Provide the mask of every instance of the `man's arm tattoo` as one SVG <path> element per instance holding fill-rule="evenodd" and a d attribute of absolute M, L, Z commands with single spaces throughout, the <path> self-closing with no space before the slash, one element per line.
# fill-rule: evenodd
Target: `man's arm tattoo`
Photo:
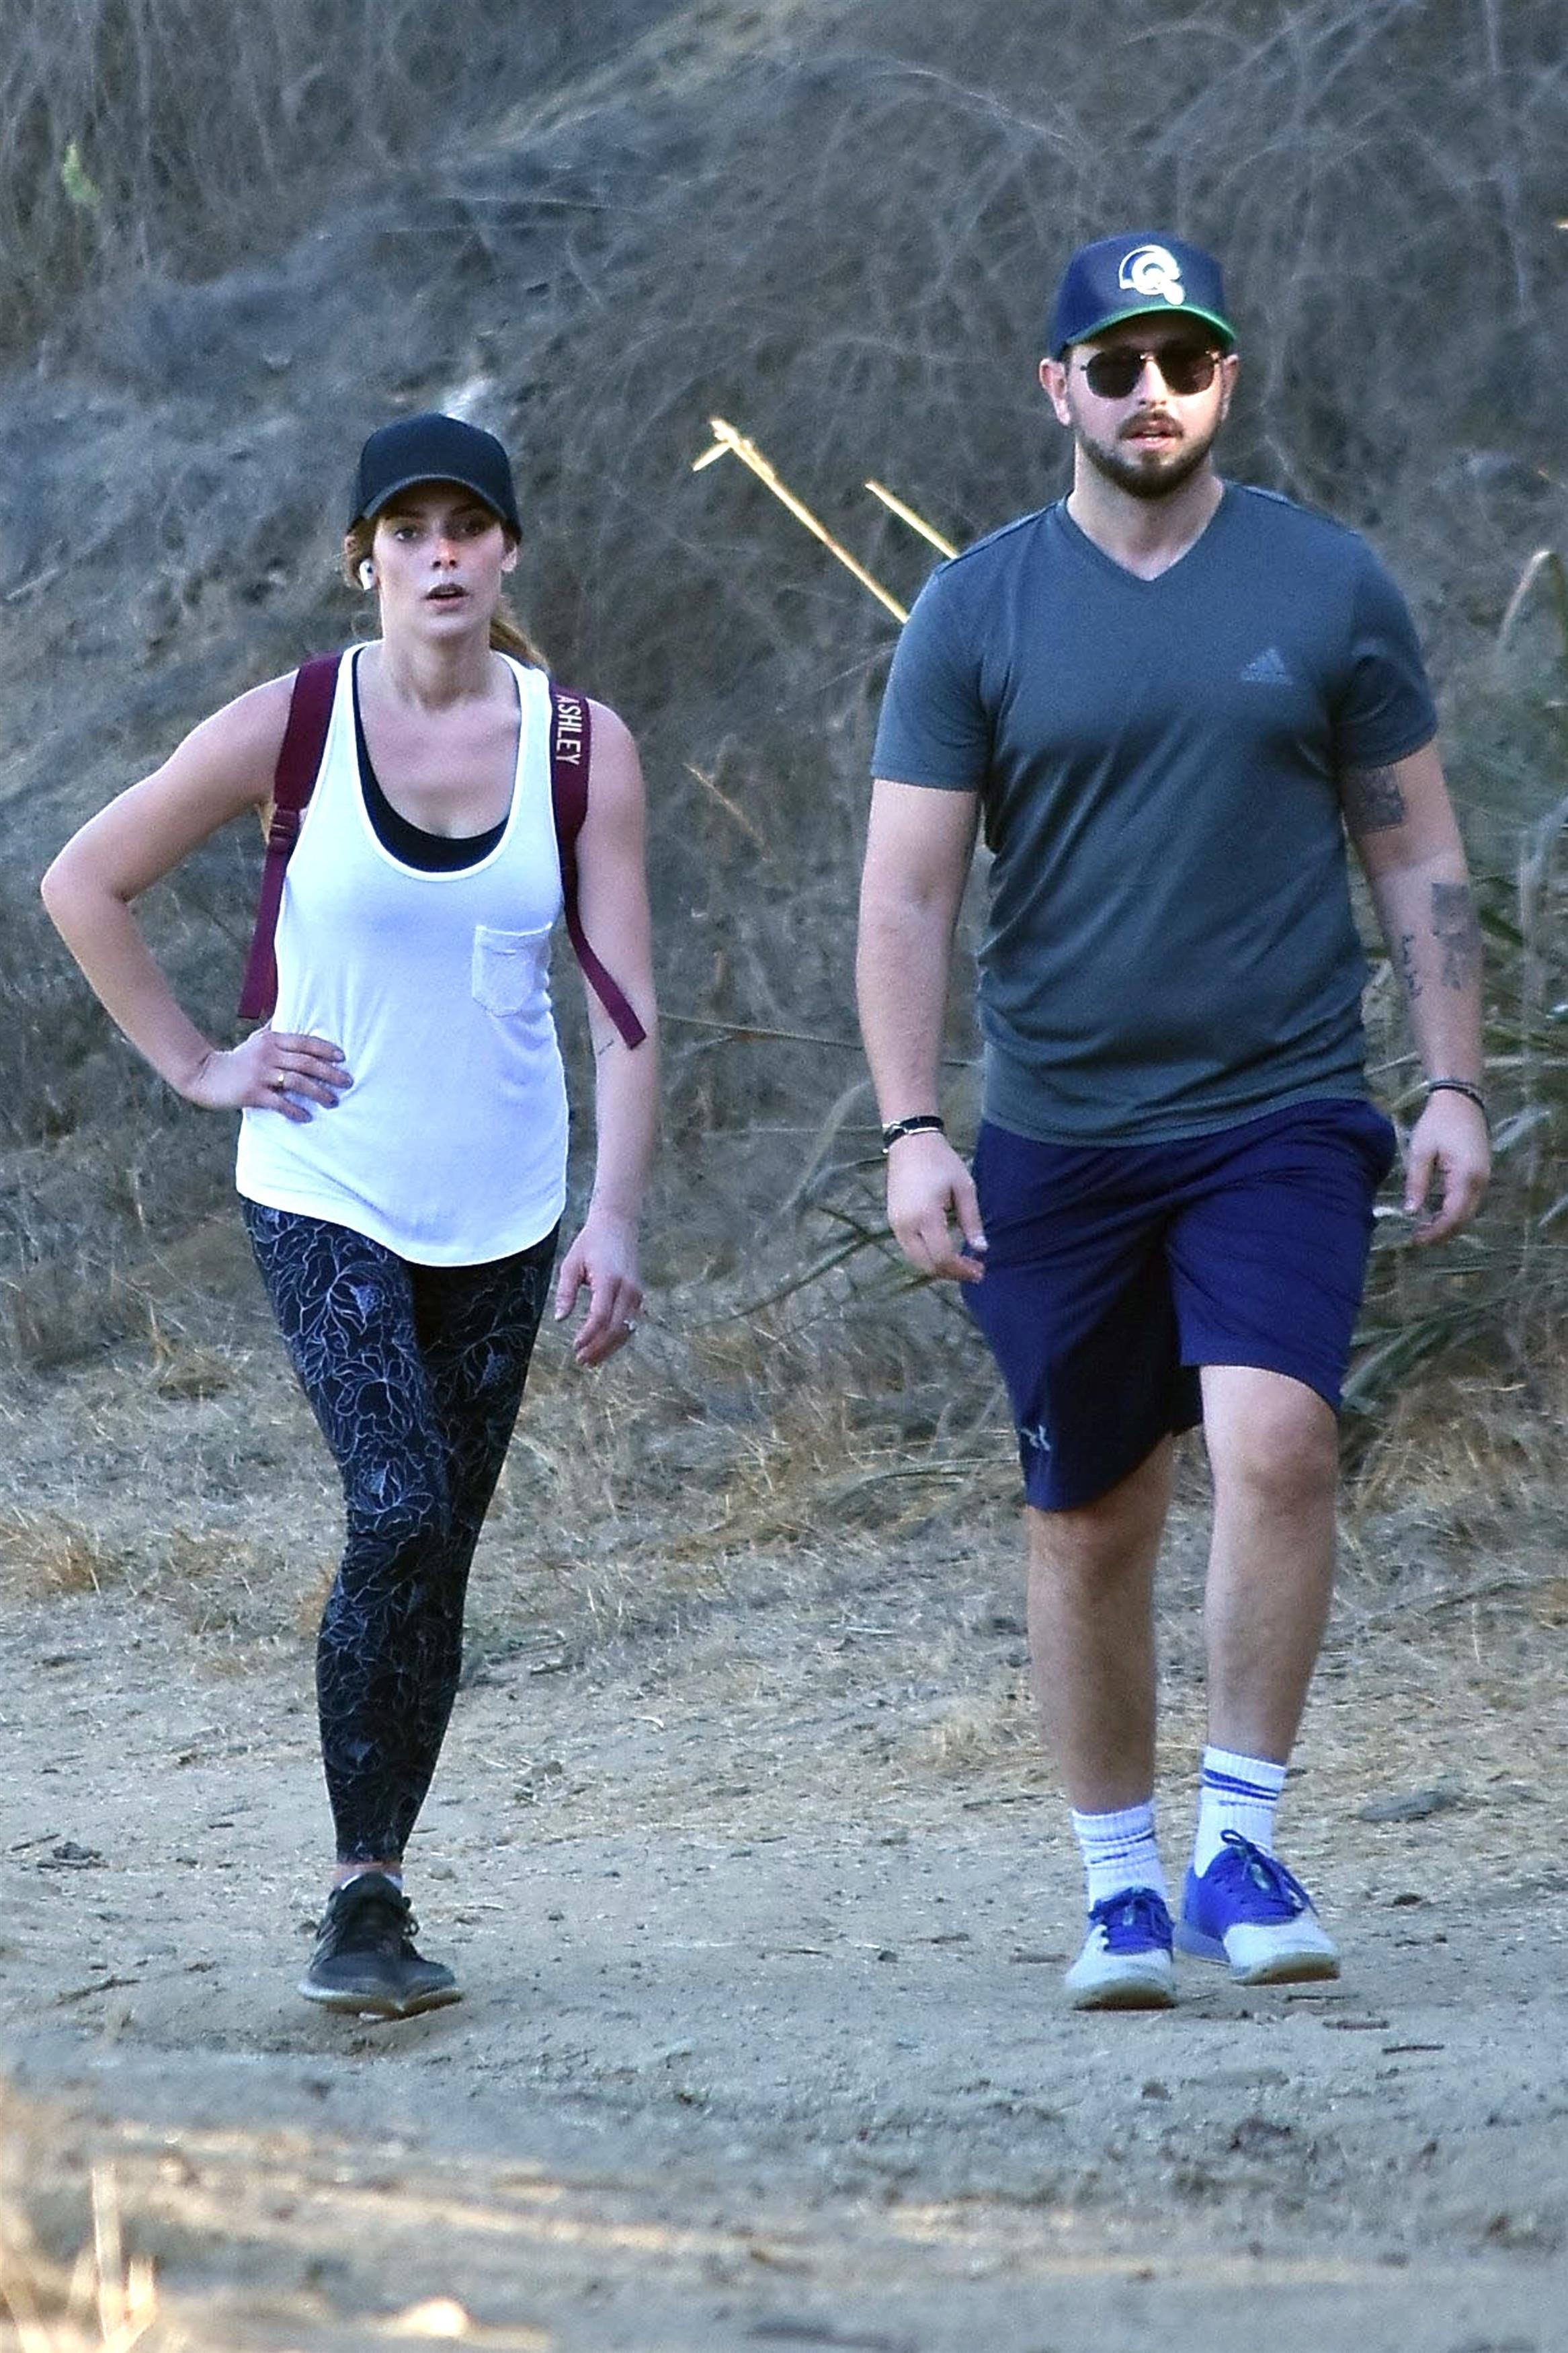
<path fill-rule="evenodd" d="M 1395 768 L 1391 765 L 1346 769 L 1342 777 L 1341 793 L 1346 822 L 1353 837 L 1392 828 L 1405 823 L 1407 813 L 1405 798 Z"/>
<path fill-rule="evenodd" d="M 1470 987 L 1479 975 L 1481 957 L 1481 934 L 1469 888 L 1464 884 L 1434 883 L 1432 890 L 1432 930 L 1442 950 L 1441 976 L 1444 986 L 1458 990 Z"/>
<path fill-rule="evenodd" d="M 1400 934 L 1396 944 L 1395 957 L 1399 976 L 1408 999 L 1414 1000 L 1422 995 L 1422 985 L 1416 967 L 1415 954 L 1415 933 L 1406 932 Z"/>

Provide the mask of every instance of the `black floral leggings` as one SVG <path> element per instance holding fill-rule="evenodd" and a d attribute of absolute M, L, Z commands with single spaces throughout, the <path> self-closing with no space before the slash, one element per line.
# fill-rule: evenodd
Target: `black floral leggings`
<path fill-rule="evenodd" d="M 377 1242 L 329 1221 L 244 1201 L 243 1210 L 253 1250 L 294 1367 L 341 1472 L 347 1514 L 347 1546 L 319 1629 L 316 1676 L 325 1773 L 342 1862 L 400 1858 L 429 1786 L 458 1683 L 467 1573 L 508 1447 L 546 1295 L 557 1235 L 511 1257 L 468 1268 L 411 1265 Z"/>

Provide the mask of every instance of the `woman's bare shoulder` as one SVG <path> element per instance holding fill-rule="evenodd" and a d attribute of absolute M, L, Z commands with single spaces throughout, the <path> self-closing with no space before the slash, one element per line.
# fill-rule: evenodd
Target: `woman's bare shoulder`
<path fill-rule="evenodd" d="M 595 748 L 602 744 L 607 747 L 612 744 L 621 753 L 629 748 L 635 751 L 635 739 L 626 723 L 613 707 L 595 699 L 588 698 L 588 705 L 595 732 Z"/>
<path fill-rule="evenodd" d="M 184 741 L 174 756 L 177 758 L 188 752 L 259 775 L 264 771 L 268 789 L 287 727 L 297 672 L 292 670 L 264 681 L 238 695 L 201 722 Z"/>

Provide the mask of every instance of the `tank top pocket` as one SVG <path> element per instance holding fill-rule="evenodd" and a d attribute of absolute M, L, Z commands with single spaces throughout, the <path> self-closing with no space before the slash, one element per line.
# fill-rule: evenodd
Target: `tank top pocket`
<path fill-rule="evenodd" d="M 548 962 L 552 925 L 524 930 L 511 930 L 479 923 L 474 927 L 471 965 L 471 995 L 488 1014 L 508 1020 L 549 1016 Z"/>

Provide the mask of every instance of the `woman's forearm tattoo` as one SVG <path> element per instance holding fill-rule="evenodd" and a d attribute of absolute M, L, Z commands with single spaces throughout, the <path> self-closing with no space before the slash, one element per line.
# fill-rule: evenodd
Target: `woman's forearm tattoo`
<path fill-rule="evenodd" d="M 1403 825 L 1407 815 L 1405 796 L 1394 765 L 1345 770 L 1342 781 L 1342 797 L 1346 822 L 1352 835 L 1358 836 Z"/>
<path fill-rule="evenodd" d="M 1469 887 L 1465 884 L 1434 883 L 1432 890 L 1432 929 L 1442 954 L 1440 971 L 1444 986 L 1458 990 L 1472 986 L 1479 974 L 1481 956 L 1480 930 Z"/>

